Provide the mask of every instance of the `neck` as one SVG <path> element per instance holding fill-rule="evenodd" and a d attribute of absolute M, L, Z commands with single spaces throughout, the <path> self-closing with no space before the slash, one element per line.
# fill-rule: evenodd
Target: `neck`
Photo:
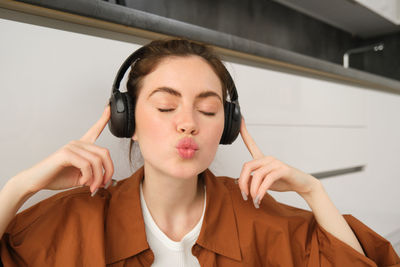
<path fill-rule="evenodd" d="M 154 220 L 163 223 L 173 223 L 177 221 L 188 220 L 194 220 L 192 219 L 184 219 L 187 218 L 199 218 L 199 210 L 200 212 L 200 217 L 204 201 L 204 185 L 201 178 L 199 180 L 197 175 L 190 178 L 178 178 L 169 176 L 159 172 L 153 168 L 145 164 L 144 171 L 144 178 L 142 186 L 143 194 L 147 206 L 152 215 Z"/>

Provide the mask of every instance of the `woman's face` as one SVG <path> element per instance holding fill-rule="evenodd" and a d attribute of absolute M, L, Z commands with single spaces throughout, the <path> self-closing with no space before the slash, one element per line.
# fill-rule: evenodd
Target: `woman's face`
<path fill-rule="evenodd" d="M 153 172 L 178 178 L 193 178 L 206 169 L 213 161 L 224 127 L 224 113 L 221 83 L 218 77 L 205 60 L 198 56 L 189 56 L 187 57 L 169 57 L 162 60 L 153 72 L 144 77 L 135 108 L 135 133 L 132 139 L 138 142 L 143 156 L 146 168 L 151 168 Z"/>

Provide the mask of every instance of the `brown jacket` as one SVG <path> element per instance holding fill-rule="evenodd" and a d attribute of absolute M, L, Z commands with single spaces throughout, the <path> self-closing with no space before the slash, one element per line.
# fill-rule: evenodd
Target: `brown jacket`
<path fill-rule="evenodd" d="M 242 197 L 238 186 L 230 177 L 216 177 L 207 169 L 200 178 L 205 180 L 207 195 L 207 204 L 203 223 L 200 234 L 192 250 L 202 266 L 247 266 L 277 266 L 290 267 L 307 266 L 311 267 L 322 266 L 400 266 L 400 260 L 388 242 L 349 214 L 345 218 L 355 233 L 363 248 L 367 257 L 362 255 L 321 228 L 315 220 L 311 212 L 282 204 L 275 201 L 268 193 L 263 199 L 259 209 L 255 209 L 250 198 L 246 203 Z M 41 202 L 17 215 L 8 227 L 1 240 L 0 247 L 1 256 L 4 266 L 47 266 L 56 267 L 83 266 L 87 267 L 112 266 L 150 266 L 155 257 L 146 240 L 145 228 L 140 204 L 139 185 L 143 177 L 143 167 L 129 178 L 119 181 L 116 186 L 99 190 L 94 198 L 90 197 L 89 189 L 85 187 L 62 192 Z"/>

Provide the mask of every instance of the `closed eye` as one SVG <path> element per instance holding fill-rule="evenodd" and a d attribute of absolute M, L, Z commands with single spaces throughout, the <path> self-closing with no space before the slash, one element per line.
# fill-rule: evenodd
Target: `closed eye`
<path fill-rule="evenodd" d="M 207 116 L 215 116 L 216 113 L 212 112 L 199 111 L 201 112 L 201 113 Z M 157 109 L 161 112 L 170 112 L 174 110 L 175 109 L 163 109 L 159 108 Z"/>
<path fill-rule="evenodd" d="M 161 112 L 169 112 L 175 110 L 173 109 L 163 109 L 159 108 L 157 109 Z"/>
<path fill-rule="evenodd" d="M 216 113 L 211 112 L 207 112 L 199 111 L 202 113 L 207 116 L 215 116 Z"/>

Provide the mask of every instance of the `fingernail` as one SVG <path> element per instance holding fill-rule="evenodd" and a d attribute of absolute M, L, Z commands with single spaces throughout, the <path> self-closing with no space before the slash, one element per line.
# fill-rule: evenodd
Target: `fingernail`
<path fill-rule="evenodd" d="M 256 209 L 257 208 L 258 209 L 259 208 L 258 199 L 259 201 L 259 196 L 256 196 L 256 197 L 253 202 Z"/>
<path fill-rule="evenodd" d="M 104 188 L 106 189 L 111 185 L 112 181 L 113 180 L 111 180 L 107 182 Z"/>
<path fill-rule="evenodd" d="M 247 198 L 248 199 L 246 194 L 242 191 L 241 192 L 242 196 L 245 202 L 246 200 L 247 202 Z"/>
<path fill-rule="evenodd" d="M 98 188 L 91 194 L 91 198 L 92 197 L 97 193 L 98 189 Z"/>

